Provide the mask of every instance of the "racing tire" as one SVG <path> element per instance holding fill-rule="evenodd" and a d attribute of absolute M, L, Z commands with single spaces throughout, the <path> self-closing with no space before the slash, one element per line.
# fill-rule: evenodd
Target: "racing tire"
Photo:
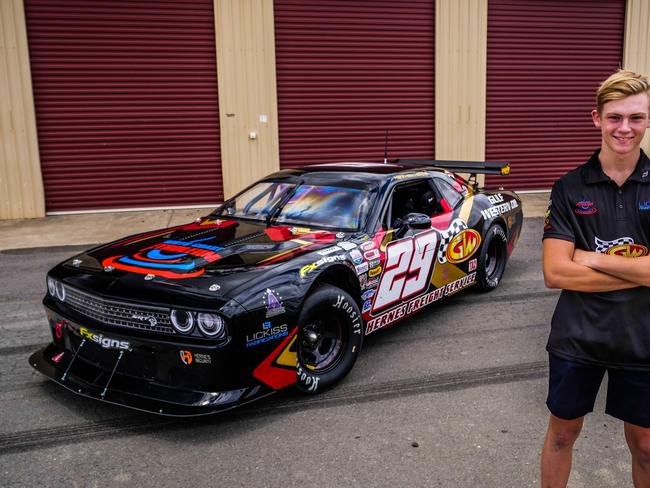
<path fill-rule="evenodd" d="M 347 375 L 354 365 L 363 343 L 363 330 L 361 313 L 356 303 L 349 294 L 335 286 L 325 284 L 320 286 L 306 298 L 299 317 L 297 339 L 297 389 L 305 393 L 314 394 L 331 387 Z"/>
<path fill-rule="evenodd" d="M 496 288 L 499 284 L 504 273 L 508 257 L 507 248 L 507 237 L 502 227 L 497 224 L 493 224 L 488 230 L 483 241 L 483 245 L 480 252 L 478 266 L 477 277 L 478 291 L 487 292 Z"/>

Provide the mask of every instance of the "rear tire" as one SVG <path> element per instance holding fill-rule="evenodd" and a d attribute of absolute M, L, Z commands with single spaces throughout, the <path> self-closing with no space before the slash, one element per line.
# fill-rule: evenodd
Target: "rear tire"
<path fill-rule="evenodd" d="M 297 388 L 306 393 L 314 394 L 331 387 L 347 375 L 354 365 L 363 342 L 363 333 L 361 313 L 356 303 L 348 293 L 332 285 L 321 285 L 307 297 L 299 317 L 297 342 Z"/>
<path fill-rule="evenodd" d="M 498 286 L 504 273 L 508 257 L 507 248 L 507 238 L 505 232 L 501 226 L 497 224 L 493 224 L 488 230 L 484 239 L 479 258 L 477 278 L 478 287 L 480 291 L 487 292 L 493 290 Z"/>

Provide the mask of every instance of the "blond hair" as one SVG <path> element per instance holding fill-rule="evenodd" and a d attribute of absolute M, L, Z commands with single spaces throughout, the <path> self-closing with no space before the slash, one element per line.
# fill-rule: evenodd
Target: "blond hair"
<path fill-rule="evenodd" d="M 608 102 L 622 99 L 634 95 L 645 92 L 650 96 L 650 84 L 646 76 L 627 70 L 620 69 L 602 82 L 596 93 L 597 108 L 598 114 L 602 113 L 603 106 Z"/>

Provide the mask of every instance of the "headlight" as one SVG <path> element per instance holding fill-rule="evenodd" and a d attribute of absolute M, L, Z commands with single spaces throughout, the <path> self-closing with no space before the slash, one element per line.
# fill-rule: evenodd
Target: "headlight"
<path fill-rule="evenodd" d="M 199 329 L 205 336 L 212 337 L 216 337 L 224 335 L 225 329 L 225 323 L 223 319 L 218 315 L 209 313 L 198 313 L 197 317 L 197 321 Z"/>
<path fill-rule="evenodd" d="M 65 288 L 62 282 L 58 281 L 55 281 L 55 289 L 56 297 L 62 302 L 64 302 L 66 297 Z"/>
<path fill-rule="evenodd" d="M 55 297 L 56 296 L 55 281 L 52 277 L 48 276 L 46 282 L 47 280 L 47 286 L 49 294 L 53 297 Z"/>
<path fill-rule="evenodd" d="M 188 311 L 174 309 L 171 312 L 170 316 L 173 327 L 180 333 L 188 333 L 193 328 L 194 322 L 194 318 L 192 313 Z"/>

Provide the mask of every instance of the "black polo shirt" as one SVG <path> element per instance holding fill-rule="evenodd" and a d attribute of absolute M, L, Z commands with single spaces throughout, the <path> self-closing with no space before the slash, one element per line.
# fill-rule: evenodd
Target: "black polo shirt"
<path fill-rule="evenodd" d="M 574 242 L 576 249 L 623 255 L 629 257 L 647 255 L 650 244 L 650 159 L 642 152 L 634 172 L 621 187 L 604 174 L 596 151 L 587 163 L 564 175 L 554 184 L 544 224 L 543 238 L 555 238 Z M 563 290 L 553 316 L 547 350 L 560 357 L 574 361 L 611 367 L 650 370 L 650 287 L 639 287 L 634 289 L 597 293 L 592 293 Z"/>

